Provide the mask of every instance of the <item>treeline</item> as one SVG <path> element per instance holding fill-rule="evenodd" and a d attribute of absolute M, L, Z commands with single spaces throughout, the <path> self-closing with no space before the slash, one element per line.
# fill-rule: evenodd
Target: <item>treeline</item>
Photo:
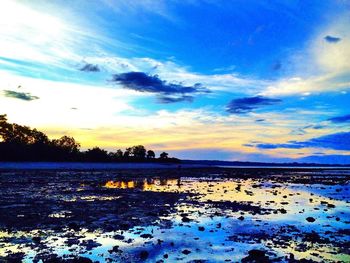
<path fill-rule="evenodd" d="M 0 161 L 42 161 L 75 162 L 180 162 L 175 158 L 170 158 L 166 152 L 162 152 L 158 158 L 153 150 L 147 150 L 142 144 L 127 148 L 123 151 L 120 149 L 115 152 L 109 152 L 103 149 L 96 147 L 83 151 L 80 150 L 80 145 L 73 137 L 65 136 L 58 139 L 54 139 L 50 140 L 46 134 L 36 129 L 14 123 L 7 122 L 7 115 L 0 115 Z"/>

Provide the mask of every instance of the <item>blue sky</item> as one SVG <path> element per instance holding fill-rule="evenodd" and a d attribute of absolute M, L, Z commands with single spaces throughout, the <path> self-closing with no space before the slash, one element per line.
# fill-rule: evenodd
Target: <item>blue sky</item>
<path fill-rule="evenodd" d="M 291 161 L 350 162 L 349 132 L 350 96 L 350 2 L 345 0 L 331 1 L 214 1 L 207 0 L 169 1 L 124 1 L 102 0 L 90 1 L 74 0 L 68 5 L 66 1 L 45 1 L 5 0 L 0 2 L 0 27 L 2 34 L 0 41 L 0 97 L 1 113 L 7 113 L 9 120 L 39 128 L 56 138 L 64 134 L 75 136 L 85 149 L 96 145 L 112 150 L 136 144 L 142 144 L 157 151 L 167 151 L 180 158 L 264 161 Z M 343 143 L 344 147 L 336 146 Z"/>

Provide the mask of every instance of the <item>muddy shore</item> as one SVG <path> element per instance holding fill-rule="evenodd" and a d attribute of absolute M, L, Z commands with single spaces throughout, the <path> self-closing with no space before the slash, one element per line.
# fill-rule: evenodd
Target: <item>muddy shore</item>
<path fill-rule="evenodd" d="M 151 262 L 256 262 L 257 258 L 270 262 L 347 262 L 350 258 L 350 185 L 350 171 L 345 169 L 276 169 L 183 168 L 179 169 L 164 169 L 76 170 L 0 170 L 0 262 Z"/>

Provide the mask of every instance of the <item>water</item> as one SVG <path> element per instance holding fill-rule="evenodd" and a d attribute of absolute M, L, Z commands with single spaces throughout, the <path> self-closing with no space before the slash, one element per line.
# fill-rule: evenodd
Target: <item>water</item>
<path fill-rule="evenodd" d="M 0 237 L 0 255 L 4 258 L 15 253 L 22 253 L 24 262 L 40 261 L 49 257 L 85 257 L 94 261 L 139 262 L 173 261 L 186 262 L 198 260 L 209 262 L 238 262 L 258 249 L 271 260 L 287 262 L 292 258 L 313 260 L 319 262 L 350 262 L 350 175 L 349 171 L 326 170 L 318 171 L 304 170 L 272 171 L 266 170 L 257 177 L 257 171 L 214 169 L 189 170 L 175 172 L 163 171 L 152 172 L 145 170 L 134 172 L 62 172 L 40 173 L 26 172 L 24 176 L 16 174 L 1 174 L 1 180 L 2 194 L 0 204 L 0 213 L 7 209 L 16 220 L 12 220 L 0 215 L 1 230 Z M 22 196 L 30 202 L 24 202 L 10 195 Z M 31 212 L 39 220 L 38 224 L 30 219 Z M 30 210 L 23 209 L 29 206 Z M 15 222 L 21 220 L 20 224 Z"/>

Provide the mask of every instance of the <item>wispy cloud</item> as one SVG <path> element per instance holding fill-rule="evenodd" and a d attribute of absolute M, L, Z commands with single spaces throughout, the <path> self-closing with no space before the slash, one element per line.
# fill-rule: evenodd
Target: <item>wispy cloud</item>
<path fill-rule="evenodd" d="M 342 132 L 322 136 L 320 137 L 314 138 L 304 141 L 289 141 L 286 143 L 280 143 L 276 144 L 270 143 L 261 143 L 253 144 L 252 146 L 262 149 L 271 149 L 286 148 L 291 149 L 314 148 L 327 148 L 335 150 L 341 150 L 350 151 L 350 132 Z"/>
<path fill-rule="evenodd" d="M 260 94 L 267 96 L 288 96 L 318 93 L 331 92 L 339 92 L 350 89 L 350 65 L 347 58 L 350 57 L 350 31 L 349 26 L 350 20 L 348 14 L 343 13 L 330 24 L 323 26 L 318 29 L 318 33 L 311 38 L 304 49 L 296 51 L 289 56 L 291 68 L 288 74 L 277 80 L 268 84 L 266 87 L 261 90 Z"/>
<path fill-rule="evenodd" d="M 147 0 L 132 1 L 132 2 L 125 0 L 102 0 L 101 2 L 106 5 L 119 15 L 139 15 L 144 12 L 158 15 L 168 20 L 172 21 L 176 21 L 176 17 L 170 12 L 169 7 L 169 2 L 162 0 L 157 1 Z"/>
<path fill-rule="evenodd" d="M 133 107 L 128 103 L 135 98 L 135 92 L 126 90 L 107 88 L 102 85 L 97 86 L 59 81 L 52 81 L 36 78 L 22 77 L 2 72 L 0 83 L 0 105 L 4 109 L 13 122 L 27 124 L 35 127 L 48 126 L 57 126 L 74 128 L 78 126 L 88 127 L 98 125 L 107 125 L 110 121 L 114 114 L 124 111 L 133 112 Z M 34 103 L 22 103 L 18 97 L 22 99 L 31 100 L 40 97 Z M 16 90 L 10 83 L 20 83 L 24 87 Z M 5 96 L 5 94 L 10 95 L 10 98 Z M 72 111 L 72 108 L 80 109 Z"/>
<path fill-rule="evenodd" d="M 158 97 L 157 100 L 160 103 L 164 104 L 180 102 L 187 101 L 187 102 L 191 102 L 193 101 L 193 97 L 191 96 L 184 95 L 180 97 L 164 96 Z"/>
<path fill-rule="evenodd" d="M 20 92 L 9 90 L 4 90 L 4 96 L 6 97 L 18 99 L 26 101 L 30 101 L 39 99 L 39 97 L 37 96 L 31 95 L 30 93 Z"/>
<path fill-rule="evenodd" d="M 132 44 L 127 45 L 117 39 L 113 39 L 113 41 L 104 34 L 98 31 L 94 23 L 90 23 L 67 12 L 66 8 L 62 8 L 62 12 L 57 13 L 58 6 L 53 3 L 47 4 L 43 4 L 45 12 L 41 12 L 35 2 L 26 4 L 21 1 L 1 0 L 0 17 L 0 29 L 2 36 L 0 40 L 0 58 L 11 59 L 19 64 L 23 63 L 32 65 L 34 68 L 39 63 L 41 68 L 46 67 L 52 67 L 74 71 L 82 59 L 93 54 L 103 53 L 106 46 L 110 48 L 128 49 Z M 48 7 L 52 4 L 51 8 Z"/>
<path fill-rule="evenodd" d="M 100 70 L 99 66 L 95 64 L 86 63 L 80 68 L 79 69 L 80 71 L 89 72 L 100 72 Z"/>
<path fill-rule="evenodd" d="M 288 96 L 299 95 L 301 96 L 306 95 L 310 95 L 314 93 L 318 94 L 326 92 L 338 92 L 349 89 L 350 85 L 350 80 L 345 76 L 341 77 L 337 74 L 323 74 L 325 75 L 306 77 L 297 77 L 281 79 L 272 84 L 267 86 L 263 91 L 258 94 L 265 96 Z"/>
<path fill-rule="evenodd" d="M 232 100 L 227 106 L 226 110 L 230 113 L 237 114 L 242 114 L 250 112 L 260 107 L 272 105 L 282 102 L 281 101 L 280 99 L 275 99 L 259 96 L 255 96 L 257 97 L 248 97 L 236 99 Z"/>

